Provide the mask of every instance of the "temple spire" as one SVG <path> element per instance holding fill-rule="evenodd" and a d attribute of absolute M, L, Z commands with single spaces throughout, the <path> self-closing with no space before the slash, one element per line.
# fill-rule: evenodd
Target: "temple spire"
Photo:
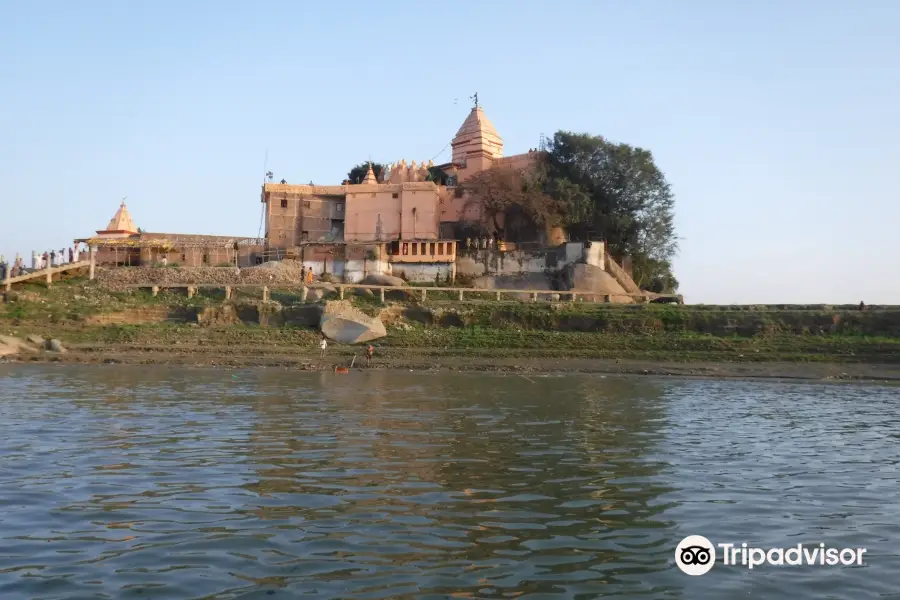
<path fill-rule="evenodd" d="M 371 161 L 368 166 L 368 170 L 362 183 L 365 184 L 378 184 L 373 168 Z"/>

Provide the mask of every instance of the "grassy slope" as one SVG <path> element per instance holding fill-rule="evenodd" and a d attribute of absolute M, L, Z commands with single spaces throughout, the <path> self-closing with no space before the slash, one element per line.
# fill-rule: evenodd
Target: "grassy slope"
<path fill-rule="evenodd" d="M 900 363 L 900 309 L 859 311 L 818 306 L 799 308 L 680 306 L 663 305 L 625 306 L 585 304 L 456 303 L 436 301 L 428 304 L 429 311 L 410 304 L 404 329 L 391 329 L 388 337 L 378 341 L 380 356 L 424 355 L 437 356 L 627 358 L 672 361 L 708 361 L 721 360 L 764 361 Z M 130 309 L 157 308 L 176 313 L 221 301 L 220 294 L 189 299 L 174 292 L 154 298 L 147 292 L 109 293 L 79 279 L 55 284 L 49 291 L 39 285 L 24 289 L 27 300 L 0 305 L 0 327 L 3 333 L 54 335 L 70 343 L 86 345 L 125 345 L 133 349 L 160 350 L 176 347 L 184 351 L 229 347 L 256 354 L 295 352 L 315 347 L 318 335 L 313 329 L 289 326 L 266 328 L 251 324 L 206 329 L 182 323 L 131 325 L 88 325 L 87 317 Z M 370 298 L 357 298 L 353 301 L 370 313 L 380 310 Z M 276 297 L 285 304 L 293 300 L 287 293 Z"/>

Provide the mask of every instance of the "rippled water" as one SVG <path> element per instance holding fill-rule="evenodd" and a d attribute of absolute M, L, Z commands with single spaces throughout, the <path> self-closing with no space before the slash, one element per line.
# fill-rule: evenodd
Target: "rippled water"
<path fill-rule="evenodd" d="M 650 598 L 898 598 L 900 524 L 898 456 L 900 389 L 888 387 L 616 378 L 453 375 L 375 372 L 350 375 L 115 367 L 0 367 L 0 598 L 357 598 L 587 598 L 622 595 Z M 809 544 L 869 549 L 862 567 L 716 567 L 704 577 L 688 577 L 675 567 L 674 548 L 688 534 L 764 547 Z"/>

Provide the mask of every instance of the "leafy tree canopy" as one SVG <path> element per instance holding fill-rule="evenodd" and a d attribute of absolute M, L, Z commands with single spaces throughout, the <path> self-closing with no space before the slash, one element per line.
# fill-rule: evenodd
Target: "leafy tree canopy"
<path fill-rule="evenodd" d="M 677 252 L 677 239 L 674 229 L 674 196 L 664 174 L 656 165 L 650 151 L 625 144 L 611 142 L 602 137 L 561 131 L 556 133 L 550 145 L 547 160 L 542 170 L 547 193 L 563 206 L 570 234 L 581 239 L 599 236 L 607 241 L 611 254 L 616 258 L 631 256 L 635 282 L 642 286 L 662 288 L 667 292 L 675 289 L 677 282 L 671 272 L 671 260 Z"/>
<path fill-rule="evenodd" d="M 561 206 L 558 201 L 544 193 L 544 183 L 539 176 L 532 176 L 521 170 L 507 167 L 501 167 L 480 172 L 465 181 L 461 186 L 467 194 L 466 206 L 476 204 L 481 206 L 484 220 L 504 239 L 511 241 L 521 241 L 534 237 L 542 231 L 546 233 L 551 228 L 563 222 Z"/>

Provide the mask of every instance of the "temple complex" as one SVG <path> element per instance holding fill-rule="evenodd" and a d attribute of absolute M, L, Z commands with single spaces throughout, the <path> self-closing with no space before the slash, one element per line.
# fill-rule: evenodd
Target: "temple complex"
<path fill-rule="evenodd" d="M 331 273 L 351 280 L 370 271 L 384 272 L 397 270 L 411 276 L 453 278 L 457 251 L 457 225 L 468 223 L 479 229 L 483 224 L 482 208 L 464 194 L 458 184 L 480 172 L 497 167 L 530 168 L 540 155 L 535 151 L 504 157 L 502 139 L 477 101 L 452 140 L 451 162 L 436 166 L 432 161 L 396 161 L 377 176 L 371 166 L 361 182 L 336 185 L 297 185 L 286 183 L 264 183 L 260 199 L 264 206 L 265 239 L 177 234 L 148 233 L 138 230 L 123 201 L 105 230 L 98 230 L 95 236 L 78 240 L 98 249 L 97 261 L 102 264 L 144 265 L 164 262 L 189 266 L 235 264 L 239 266 L 285 257 L 297 257 L 316 273 Z"/>

